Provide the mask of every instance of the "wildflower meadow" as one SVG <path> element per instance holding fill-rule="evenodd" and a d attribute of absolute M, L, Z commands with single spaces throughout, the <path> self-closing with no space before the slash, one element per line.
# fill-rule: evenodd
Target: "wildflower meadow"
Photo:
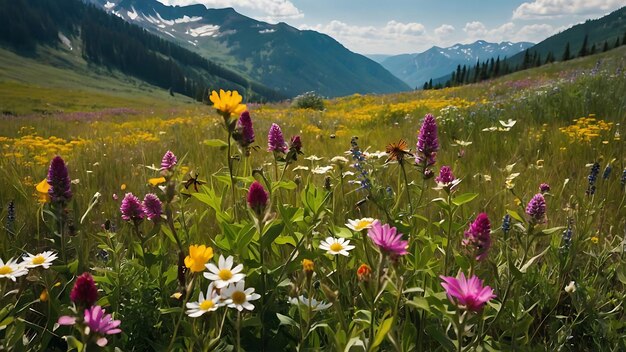
<path fill-rule="evenodd" d="M 460 87 L 384 95 L 358 95 L 316 102 L 322 109 L 303 109 L 294 104 L 250 104 L 237 91 L 212 90 L 206 104 L 178 102 L 170 106 L 99 107 L 96 111 L 0 117 L 0 217 L 0 350 L 79 351 L 107 350 L 128 351 L 626 351 L 626 156 L 623 138 L 626 119 L 626 74 L 623 48 L 610 53 L 574 60 L 556 70 L 550 65 L 485 82 Z"/>

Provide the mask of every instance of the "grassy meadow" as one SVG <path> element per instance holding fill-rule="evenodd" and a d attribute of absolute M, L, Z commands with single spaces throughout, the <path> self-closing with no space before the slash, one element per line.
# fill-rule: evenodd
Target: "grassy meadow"
<path fill-rule="evenodd" d="M 48 270 L 37 267 L 15 281 L 0 275 L 0 344 L 7 350 L 90 350 L 105 333 L 56 325 L 60 316 L 79 316 L 75 326 L 83 326 L 81 305 L 69 297 L 79 274 L 90 272 L 98 288 L 98 304 L 120 322 L 121 333 L 108 335 L 108 347 L 124 350 L 298 350 L 302 351 L 561 350 L 625 350 L 626 334 L 625 314 L 626 178 L 626 46 L 609 52 L 520 72 L 495 80 L 454 88 L 383 95 L 357 95 L 324 101 L 325 111 L 295 109 L 288 104 L 248 105 L 256 137 L 250 147 L 237 146 L 217 109 L 128 81 L 53 69 L 24 60 L 12 71 L 13 55 L 5 51 L 0 56 L 0 149 L 1 261 L 50 250 L 59 256 Z M 215 264 L 220 254 L 242 264 L 246 287 L 253 287 L 260 298 L 248 297 L 255 309 L 236 310 L 226 306 L 225 285 L 213 303 L 217 310 L 201 306 L 209 281 L 182 258 L 193 257 L 190 245 L 209 245 Z M 386 146 L 404 139 L 414 155 L 424 116 L 429 113 L 436 117 L 439 145 L 434 166 L 416 165 L 413 155 L 387 162 Z M 367 237 L 368 230 L 350 229 L 347 221 L 369 217 L 396 228 L 407 242 L 406 254 L 392 253 Z M 65 160 L 71 182 L 72 200 L 46 202 L 36 188 L 47 176 L 51 160 L 58 155 Z M 440 276 L 455 277 L 460 273 L 479 278 L 493 290 L 493 297 L 473 305 L 444 290 Z M 138 196 L 155 193 L 164 205 L 158 220 L 123 219 L 119 211 L 126 193 Z M 281 127 L 286 140 L 298 134 L 302 141 L 302 154 L 267 152 L 267 135 L 273 122 Z M 269 193 L 270 203 L 257 212 L 246 195 L 256 179 Z M 349 256 L 335 255 L 319 248 L 330 237 L 350 240 Z M 472 225 L 480 212 L 488 215 L 487 244 L 473 242 Z M 534 219 L 526 205 L 540 192 L 546 200 L 545 217 Z M 436 177 L 446 164 L 461 183 L 437 189 Z M 170 149 L 179 159 L 170 172 L 159 171 L 164 153 Z M 203 316 L 190 316 L 190 302 L 197 302 Z M 38 80 L 43 72 L 55 78 L 44 84 Z M 476 259 L 475 251 L 488 251 L 487 258 Z M 599 173 L 589 177 L 594 162 Z M 550 190 L 538 190 L 546 182 Z"/>

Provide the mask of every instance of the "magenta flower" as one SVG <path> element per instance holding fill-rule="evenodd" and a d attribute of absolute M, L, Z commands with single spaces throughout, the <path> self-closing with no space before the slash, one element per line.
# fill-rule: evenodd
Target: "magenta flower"
<path fill-rule="evenodd" d="M 301 137 L 298 135 L 291 137 L 290 144 L 290 149 L 296 150 L 294 151 L 301 154 L 302 144 Z"/>
<path fill-rule="evenodd" d="M 531 222 L 536 223 L 541 223 L 545 222 L 546 214 L 546 204 L 544 196 L 540 192 L 531 199 L 526 208 L 526 213 L 530 218 Z"/>
<path fill-rule="evenodd" d="M 247 147 L 253 143 L 255 139 L 255 136 L 251 118 L 248 111 L 244 111 L 240 116 L 237 122 L 235 133 L 233 134 L 233 138 L 238 142 L 240 146 L 244 148 Z"/>
<path fill-rule="evenodd" d="M 122 322 L 119 320 L 113 320 L 110 314 L 105 315 L 106 311 L 100 306 L 93 306 L 84 310 L 84 318 L 82 322 L 85 326 L 84 330 L 86 334 L 95 337 L 97 346 L 103 347 L 108 344 L 108 339 L 103 335 L 109 335 L 121 333 L 119 326 Z M 58 320 L 58 325 L 75 325 L 78 318 L 69 316 L 61 316 Z"/>
<path fill-rule="evenodd" d="M 542 193 L 542 194 L 550 191 L 550 185 L 546 183 L 541 183 L 539 187 L 540 193 Z"/>
<path fill-rule="evenodd" d="M 71 184 L 71 180 L 70 180 L 67 167 L 64 161 L 60 156 L 55 156 L 52 160 L 50 164 L 47 177 L 47 181 L 50 186 L 48 193 L 52 201 L 56 203 L 66 203 L 72 198 Z"/>
<path fill-rule="evenodd" d="M 368 235 L 372 241 L 376 244 L 383 253 L 389 254 L 395 256 L 407 255 L 408 241 L 402 240 L 402 234 L 397 232 L 396 227 L 391 227 L 387 224 L 383 225 L 377 220 L 372 223 L 372 227 L 368 229 Z"/>
<path fill-rule="evenodd" d="M 150 220 L 155 221 L 159 220 L 162 213 L 162 204 L 159 198 L 154 194 L 150 193 L 145 195 L 142 205 L 143 210 L 146 216 Z"/>
<path fill-rule="evenodd" d="M 258 181 L 254 181 L 251 185 L 249 189 L 247 197 L 247 201 L 249 206 L 255 213 L 259 218 L 264 214 L 268 203 L 268 194 L 262 185 Z"/>
<path fill-rule="evenodd" d="M 444 282 L 440 283 L 446 291 L 449 300 L 460 308 L 463 309 L 475 312 L 479 312 L 482 310 L 485 303 L 496 297 L 493 293 L 493 289 L 488 286 L 483 286 L 483 281 L 474 275 L 467 280 L 465 276 L 462 272 L 456 277 L 439 276 Z"/>
<path fill-rule="evenodd" d="M 465 237 L 462 242 L 462 246 L 469 248 L 474 254 L 477 261 L 481 261 L 486 257 L 491 246 L 491 238 L 490 234 L 491 228 L 488 216 L 484 213 L 480 213 L 476 218 L 464 235 Z"/>
<path fill-rule="evenodd" d="M 285 142 L 282 131 L 279 125 L 273 123 L 270 128 L 268 135 L 268 151 L 278 152 L 285 153 L 287 152 L 288 148 Z"/>
<path fill-rule="evenodd" d="M 139 221 L 143 219 L 145 215 L 142 205 L 139 199 L 131 193 L 126 193 L 123 199 L 121 204 L 120 209 L 122 215 L 122 219 L 128 221 Z"/>
<path fill-rule="evenodd" d="M 426 114 L 419 132 L 417 145 L 416 162 L 418 164 L 424 164 L 429 167 L 435 163 L 436 153 L 439 148 L 437 132 L 437 127 L 435 117 L 431 114 Z"/>
<path fill-rule="evenodd" d="M 71 301 L 80 306 L 86 307 L 90 307 L 98 300 L 98 295 L 97 288 L 93 279 L 90 273 L 86 272 L 78 277 L 70 293 L 70 297 Z"/>
<path fill-rule="evenodd" d="M 174 153 L 169 150 L 164 154 L 162 158 L 161 165 L 161 170 L 164 171 L 171 171 L 173 168 L 177 163 L 177 158 L 174 154 Z"/>
<path fill-rule="evenodd" d="M 448 166 L 441 166 L 439 176 L 435 177 L 435 181 L 442 184 L 448 184 L 454 181 L 456 179 L 455 178 L 450 167 Z"/>

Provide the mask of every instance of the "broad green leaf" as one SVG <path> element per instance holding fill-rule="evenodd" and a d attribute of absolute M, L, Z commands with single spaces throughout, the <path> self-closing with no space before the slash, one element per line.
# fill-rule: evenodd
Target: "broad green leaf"
<path fill-rule="evenodd" d="M 550 247 L 547 247 L 546 249 L 539 254 L 535 256 L 530 259 L 521 267 L 519 271 L 522 273 L 526 273 L 527 269 L 538 259 L 546 253 Z"/>
<path fill-rule="evenodd" d="M 458 206 L 462 205 L 471 201 L 477 197 L 479 193 L 466 193 L 461 195 L 460 195 L 452 199 L 452 203 Z"/>
<path fill-rule="evenodd" d="M 279 222 L 274 222 L 270 227 L 265 230 L 261 240 L 262 241 L 264 246 L 267 246 L 274 242 L 274 241 L 282 232 L 285 226 L 285 224 L 281 221 L 277 221 Z"/>
<path fill-rule="evenodd" d="M 520 222 L 524 222 L 524 220 L 516 211 L 512 210 L 506 210 L 507 214 L 508 214 L 514 219 Z"/>
<path fill-rule="evenodd" d="M 394 318 L 390 316 L 390 318 L 385 319 L 381 325 L 379 326 L 375 336 L 374 341 L 371 347 L 375 348 L 381 344 L 392 326 Z"/>
<path fill-rule="evenodd" d="M 278 313 L 276 313 L 276 315 L 280 322 L 280 325 L 286 325 L 293 326 L 299 329 L 300 329 L 300 327 L 298 323 L 295 320 L 288 316 Z"/>

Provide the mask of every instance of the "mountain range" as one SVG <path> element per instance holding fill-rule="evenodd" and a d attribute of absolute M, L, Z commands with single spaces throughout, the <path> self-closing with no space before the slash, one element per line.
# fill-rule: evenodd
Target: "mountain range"
<path fill-rule="evenodd" d="M 492 43 L 480 40 L 470 44 L 456 44 L 452 46 L 443 48 L 435 46 L 421 53 L 396 55 L 387 58 L 381 61 L 381 65 L 397 77 L 400 78 L 411 87 L 421 87 L 426 81 L 446 75 L 458 67 L 456 65 L 471 65 L 475 64 L 477 60 L 484 60 L 499 57 L 503 59 L 506 57 L 510 57 L 535 45 L 529 42 L 520 42 L 514 43 L 506 41 L 499 43 Z"/>
<path fill-rule="evenodd" d="M 232 8 L 210 9 L 200 5 L 178 6 L 167 6 L 155 0 L 87 0 L 102 9 L 131 23 L 138 25 L 163 38 L 174 42 L 207 58 L 220 63 L 288 96 L 292 96 L 311 91 L 330 97 L 361 93 L 387 93 L 408 90 L 408 86 L 377 63 L 361 55 L 351 52 L 331 37 L 311 30 L 299 30 L 284 23 L 270 24 L 241 15 Z"/>

